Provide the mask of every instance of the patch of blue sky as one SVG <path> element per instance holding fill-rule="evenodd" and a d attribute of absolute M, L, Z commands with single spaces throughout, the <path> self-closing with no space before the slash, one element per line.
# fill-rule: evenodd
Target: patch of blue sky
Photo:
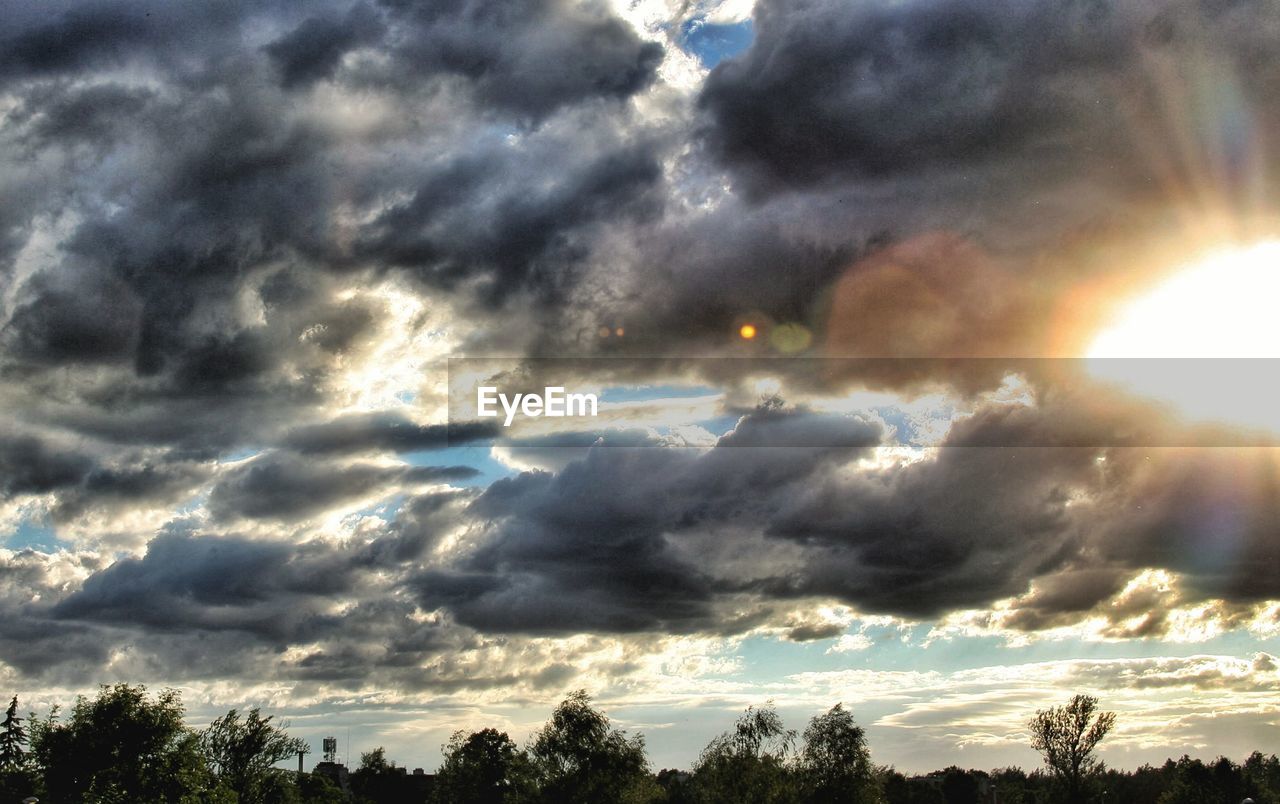
<path fill-rule="evenodd" d="M 692 423 L 695 425 L 704 429 L 718 437 L 725 435 L 734 429 L 741 417 L 738 415 L 725 415 L 703 420 Z"/>
<path fill-rule="evenodd" d="M 1173 641 L 1157 638 L 1105 642 L 1071 638 L 1056 640 L 1041 639 L 1024 646 L 1004 647 L 1001 640 L 991 638 L 992 651 L 1000 660 L 985 663 L 1021 663 L 1083 659 L 1147 658 L 1162 657 L 1186 657 L 1211 654 L 1217 655 L 1249 656 L 1259 651 L 1273 653 L 1280 649 L 1280 637 L 1260 638 L 1247 631 L 1233 630 L 1202 641 Z M 953 641 L 974 641 L 970 639 Z"/>
<path fill-rule="evenodd" d="M 203 492 L 193 496 L 173 510 L 180 516 L 185 516 L 194 513 L 206 505 L 209 496 L 208 492 Z"/>
<path fill-rule="evenodd" d="M 922 431 L 920 426 L 921 422 L 908 412 L 897 406 L 872 407 L 870 411 L 878 416 L 893 429 L 890 444 L 902 446 L 914 446 L 929 445 L 936 437 L 930 428 L 926 431 Z M 955 417 L 955 409 L 951 406 L 946 406 L 931 412 L 933 422 L 940 421 L 947 422 Z"/>
<path fill-rule="evenodd" d="M 681 399 L 714 396 L 719 393 L 714 387 L 702 385 L 687 386 L 669 385 L 637 385 L 633 386 L 616 386 L 604 388 L 599 395 L 599 402 L 616 403 L 673 399 Z"/>
<path fill-rule="evenodd" d="M 47 523 L 31 519 L 25 519 L 20 521 L 16 529 L 0 537 L 0 545 L 11 550 L 31 549 L 47 553 L 52 553 L 60 549 L 69 549 L 71 545 L 57 537 L 55 529 Z"/>
<path fill-rule="evenodd" d="M 345 519 L 361 518 L 371 516 L 376 516 L 387 521 L 393 521 L 396 517 L 406 498 L 405 494 L 398 494 L 390 498 L 380 501 L 375 504 L 348 514 Z"/>
<path fill-rule="evenodd" d="M 728 24 L 709 23 L 702 16 L 686 21 L 681 25 L 678 42 L 681 49 L 697 58 L 702 65 L 708 69 L 714 68 L 717 64 L 742 52 L 750 46 L 754 38 L 754 32 L 751 20 Z"/>
<path fill-rule="evenodd" d="M 995 636 L 970 636 L 932 641 L 927 648 L 921 647 L 932 626 L 924 622 L 911 628 L 905 641 L 891 629 L 867 629 L 871 644 L 862 650 L 834 651 L 840 637 L 798 643 L 768 635 L 745 638 L 737 652 L 742 667 L 736 676 L 754 683 L 770 683 L 804 672 L 829 672 L 857 668 L 884 671 L 910 671 L 922 668 L 922 651 L 927 651 L 927 669 L 945 674 L 989 667 L 1081 660 L 1138 659 L 1162 657 L 1183 658 L 1199 655 L 1227 655 L 1247 658 L 1260 651 L 1275 655 L 1280 651 L 1280 636 L 1260 639 L 1246 631 L 1232 631 L 1201 642 L 1176 642 L 1154 639 L 1107 642 L 1072 638 L 1034 641 L 1025 645 L 1009 647 L 1003 638 Z M 856 626 L 848 633 L 858 633 Z"/>

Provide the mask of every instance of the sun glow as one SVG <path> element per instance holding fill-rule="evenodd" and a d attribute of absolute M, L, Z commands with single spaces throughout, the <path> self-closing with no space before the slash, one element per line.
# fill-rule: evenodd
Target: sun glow
<path fill-rule="evenodd" d="M 1276 399 L 1280 382 L 1271 363 L 1258 360 L 1280 357 L 1280 241 L 1269 241 L 1241 249 L 1217 252 L 1191 265 L 1128 306 L 1093 341 L 1086 354 L 1091 374 L 1140 394 L 1164 400 L 1189 417 L 1280 430 L 1280 413 Z M 1245 358 L 1251 360 L 1226 360 L 1205 358 Z"/>
<path fill-rule="evenodd" d="M 1088 352 L 1088 357 L 1177 358 L 1280 358 L 1280 241 L 1271 241 L 1242 249 L 1216 253 L 1184 270 L 1125 309 L 1120 317 L 1094 340 Z"/>

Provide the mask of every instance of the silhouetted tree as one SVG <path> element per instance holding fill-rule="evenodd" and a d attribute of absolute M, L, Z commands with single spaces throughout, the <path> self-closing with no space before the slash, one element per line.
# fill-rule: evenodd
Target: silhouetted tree
<path fill-rule="evenodd" d="M 749 707 L 739 718 L 733 730 L 714 739 L 703 751 L 694 769 L 690 787 L 695 801 L 716 804 L 748 801 L 757 804 L 785 804 L 799 800 L 800 794 L 796 776 L 788 765 L 788 759 L 793 750 L 796 733 L 784 727 L 781 719 L 771 703 L 761 708 Z"/>
<path fill-rule="evenodd" d="M 38 792 L 35 775 L 31 770 L 27 749 L 27 730 L 22 725 L 24 719 L 18 716 L 18 697 L 14 696 L 7 709 L 3 723 L 0 723 L 0 801 L 19 801 Z"/>
<path fill-rule="evenodd" d="M 15 695 L 7 708 L 4 721 L 0 725 L 0 771 L 17 770 L 25 766 L 27 737 L 26 729 L 21 725 L 24 719 L 17 715 L 18 699 Z"/>
<path fill-rule="evenodd" d="M 1097 712 L 1097 698 L 1085 695 L 1076 695 L 1066 705 L 1038 711 L 1028 724 L 1032 734 L 1032 747 L 1041 753 L 1047 766 L 1062 784 L 1066 801 L 1070 804 L 1083 804 L 1086 794 L 1087 780 L 1102 767 L 1094 754 L 1096 747 L 1115 725 L 1115 714 L 1110 712 Z"/>
<path fill-rule="evenodd" d="M 573 693 L 554 710 L 551 721 L 538 733 L 530 752 L 541 779 L 541 799 L 558 804 L 574 804 L 590 802 L 643 802 L 658 799 L 662 793 L 650 775 L 642 736 L 629 737 L 622 731 L 612 728 L 607 717 L 591 706 L 590 698 L 584 690 Z"/>
<path fill-rule="evenodd" d="M 1212 802 L 1223 801 L 1215 783 L 1211 770 L 1198 759 L 1192 759 L 1185 755 L 1175 765 L 1173 776 L 1169 781 L 1165 790 L 1158 800 L 1160 804 L 1205 804 Z"/>
<path fill-rule="evenodd" d="M 304 740 L 290 737 L 284 730 L 271 725 L 272 716 L 263 717 L 255 707 L 242 718 L 234 709 L 214 721 L 200 734 L 200 744 L 211 769 L 222 784 L 236 794 L 238 804 L 258 804 L 277 799 L 281 778 L 274 765 L 308 749 Z"/>
<path fill-rule="evenodd" d="M 855 724 L 852 714 L 838 704 L 826 713 L 812 718 L 804 733 L 804 747 L 799 759 L 799 767 L 806 800 L 826 804 L 874 804 L 881 800 L 880 788 L 876 779 L 863 729 Z"/>
<path fill-rule="evenodd" d="M 394 762 L 387 759 L 385 749 L 380 746 L 369 752 L 362 753 L 359 767 L 350 776 L 351 789 L 357 801 L 379 804 L 404 801 L 409 791 L 409 783 L 406 771 Z"/>
<path fill-rule="evenodd" d="M 1280 804 L 1280 758 L 1274 755 L 1265 756 L 1255 750 L 1241 765 L 1241 771 L 1248 794 L 1259 804 Z"/>
<path fill-rule="evenodd" d="M 973 773 L 952 765 L 942 772 L 941 794 L 946 804 L 979 804 L 980 786 L 977 776 Z"/>
<path fill-rule="evenodd" d="M 995 769 L 991 774 L 991 783 L 999 802 L 1003 804 L 1029 804 L 1034 801 L 1034 795 L 1029 789 L 1028 774 L 1019 768 L 1015 767 Z"/>
<path fill-rule="evenodd" d="M 103 686 L 94 700 L 80 696 L 65 723 L 58 720 L 56 709 L 44 720 L 31 723 L 31 754 L 40 770 L 47 797 L 54 802 L 114 802 L 118 801 L 175 802 L 186 800 L 208 802 L 232 800 L 219 790 L 201 752 L 198 735 L 183 725 L 183 709 L 177 691 L 165 690 L 152 701 L 143 686 L 118 685 L 111 687 Z"/>
<path fill-rule="evenodd" d="M 662 801 L 668 804 L 691 804 L 694 800 L 690 784 L 691 774 L 680 770 L 663 768 L 656 776 L 656 780 L 663 793 Z"/>
<path fill-rule="evenodd" d="M 324 775 L 313 774 L 304 774 L 298 782 L 298 798 L 301 804 L 347 804 L 347 799 L 340 788 Z"/>
<path fill-rule="evenodd" d="M 885 801 L 889 804 L 906 804 L 910 793 L 908 781 L 904 775 L 891 766 L 879 766 L 876 770 L 877 779 Z"/>
<path fill-rule="evenodd" d="M 460 731 L 454 733 L 444 749 L 444 760 L 436 775 L 436 800 L 442 804 L 508 804 L 531 801 L 536 797 L 536 778 L 532 762 L 507 734 L 487 728 L 467 735 Z"/>

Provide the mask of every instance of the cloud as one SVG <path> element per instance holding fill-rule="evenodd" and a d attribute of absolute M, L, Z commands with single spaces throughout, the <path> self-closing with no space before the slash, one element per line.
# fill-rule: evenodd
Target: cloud
<path fill-rule="evenodd" d="M 360 46 L 374 44 L 385 32 L 385 26 L 376 11 L 367 4 L 356 4 L 342 17 L 314 16 L 307 19 L 290 32 L 264 48 L 280 69 L 283 85 L 288 88 L 331 77 L 345 54 Z"/>
<path fill-rule="evenodd" d="M 945 193 L 951 189 L 951 177 L 963 176 L 958 191 L 985 200 L 985 192 L 1010 180 L 1066 186 L 1070 171 L 1080 171 L 1102 185 L 1150 180 L 1160 155 L 1143 153 L 1137 131 L 1160 123 L 1155 108 L 1150 95 L 1169 88 L 1159 86 L 1159 58 L 1176 58 L 1189 67 L 1206 50 L 1229 62 L 1262 46 L 1260 33 L 1277 25 L 1274 15 L 1260 7 L 1211 10 L 1185 2 L 1159 8 L 1138 3 L 998 3 L 917 1 L 897 4 L 871 4 L 852 9 L 840 3 L 815 0 L 799 4 L 757 3 L 754 14 L 756 37 L 747 52 L 718 66 L 707 79 L 699 100 L 709 119 L 707 142 L 753 193 L 763 193 L 852 180 L 879 180 L 926 172 Z M 1244 68 L 1242 74 L 1261 78 L 1268 71 Z"/>
<path fill-rule="evenodd" d="M 466 422 L 455 425 L 447 424 L 431 425 L 417 424 L 395 413 L 374 413 L 370 414 L 350 414 L 322 424 L 306 425 L 290 430 L 282 440 L 283 445 L 305 455 L 327 455 L 371 451 L 409 452 L 440 448 L 450 445 L 496 436 L 496 425 L 485 422 Z"/>
<path fill-rule="evenodd" d="M 561 106 L 596 99 L 624 99 L 644 89 L 653 80 L 664 50 L 658 43 L 641 41 L 627 25 L 598 6 L 550 0 L 538 0 L 512 7 L 490 0 L 471 0 L 423 6 L 396 0 L 385 3 L 392 17 L 403 27 L 401 46 L 392 49 L 394 69 L 401 72 L 390 80 L 407 80 L 410 71 L 447 74 L 465 78 L 484 105 L 539 120 Z"/>
<path fill-rule="evenodd" d="M 227 521 L 242 518 L 294 521 L 362 500 L 380 499 L 406 487 L 468 479 L 478 474 L 474 468 L 464 466 L 420 467 L 358 463 L 341 466 L 326 464 L 318 465 L 306 459 L 282 455 L 267 455 L 253 460 L 222 475 L 211 490 L 208 505 L 209 511 L 216 520 Z"/>
<path fill-rule="evenodd" d="M 91 459 L 84 455 L 52 448 L 43 441 L 33 436 L 8 436 L 0 440 L 0 475 L 5 478 L 0 490 L 7 496 L 18 494 L 42 493 L 77 484 L 86 476 L 92 465 Z"/>

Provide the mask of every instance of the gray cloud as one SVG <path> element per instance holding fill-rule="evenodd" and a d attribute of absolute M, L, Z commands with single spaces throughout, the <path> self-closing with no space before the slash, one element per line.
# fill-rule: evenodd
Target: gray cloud
<path fill-rule="evenodd" d="M 707 79 L 699 102 L 710 118 L 709 145 L 755 192 L 927 172 L 948 192 L 947 174 L 967 176 L 958 190 L 974 199 L 1028 180 L 1039 187 L 1069 184 L 1070 173 L 1083 171 L 1100 185 L 1151 185 L 1163 155 L 1143 153 L 1137 129 L 1154 124 L 1152 96 L 1173 88 L 1159 85 L 1158 59 L 1172 57 L 1191 71 L 1206 52 L 1246 77 L 1257 100 L 1276 75 L 1251 61 L 1265 46 L 1262 39 L 1280 23 L 1272 10 L 1255 5 L 1096 3 L 915 2 L 858 6 L 816 0 L 798 4 L 760 3 L 755 10 L 756 38 L 748 52 L 719 65 Z"/>
<path fill-rule="evenodd" d="M 245 518 L 295 521 L 361 499 L 386 496 L 405 486 L 467 479 L 477 474 L 475 469 L 463 466 L 431 467 L 388 466 L 360 463 L 342 466 L 315 463 L 309 460 L 282 455 L 265 455 L 223 475 L 209 494 L 209 511 L 218 521 Z"/>

